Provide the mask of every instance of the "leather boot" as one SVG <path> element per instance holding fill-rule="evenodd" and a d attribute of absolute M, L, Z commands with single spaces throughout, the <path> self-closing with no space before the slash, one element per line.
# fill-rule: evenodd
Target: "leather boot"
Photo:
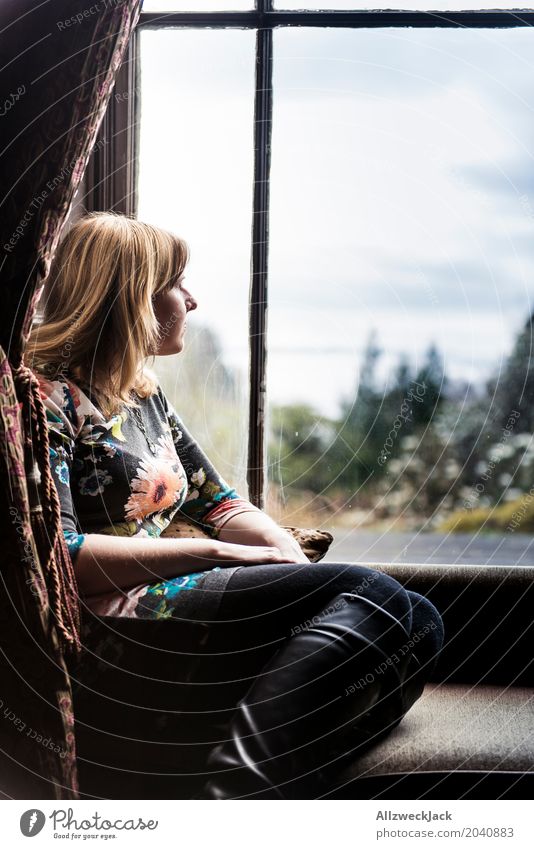
<path fill-rule="evenodd" d="M 369 599 L 349 593 L 341 593 L 319 614 L 291 635 L 262 670 L 244 698 L 239 703 L 229 726 L 229 738 L 211 751 L 207 765 L 210 776 L 199 799 L 258 798 L 316 798 L 328 785 L 331 767 L 339 769 L 337 761 L 340 751 L 372 744 L 373 738 L 385 733 L 402 719 L 404 707 L 402 685 L 410 660 L 410 652 L 406 651 L 395 663 L 391 658 L 410 638 L 402 623 L 392 614 Z M 363 678 L 367 684 L 358 688 L 352 684 Z"/>
<path fill-rule="evenodd" d="M 376 745 L 398 725 L 409 710 L 422 694 L 427 681 L 427 676 L 415 654 L 410 650 L 397 665 L 398 681 L 393 680 L 384 689 L 384 695 L 366 711 L 352 716 L 353 704 L 349 701 L 345 710 L 338 714 L 337 742 L 333 742 L 329 748 L 329 762 L 321 769 L 324 786 L 334 783 L 340 771 L 371 745 Z"/>
<path fill-rule="evenodd" d="M 362 752 L 362 739 L 364 748 L 368 748 L 367 742 L 376 745 L 398 725 L 409 710 L 421 696 L 428 680 L 436 666 L 441 646 L 436 646 L 435 654 L 422 665 L 418 649 L 417 654 L 410 648 L 398 667 L 401 685 L 392 687 L 377 704 L 373 705 L 368 712 L 359 715 L 352 727 L 353 733 L 345 735 L 341 742 L 341 748 L 331 747 L 331 759 L 327 768 L 322 769 L 326 780 L 330 780 L 332 790 L 339 772 Z M 345 710 L 345 721 L 350 722 L 350 707 L 348 717 Z M 403 646 L 401 651 L 405 651 L 408 646 Z M 337 720 L 342 723 L 342 715 Z"/>

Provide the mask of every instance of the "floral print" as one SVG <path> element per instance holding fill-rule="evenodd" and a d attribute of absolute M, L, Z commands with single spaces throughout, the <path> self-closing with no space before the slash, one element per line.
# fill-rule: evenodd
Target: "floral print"
<path fill-rule="evenodd" d="M 150 585 L 144 595 L 139 599 L 137 607 L 137 615 L 146 616 L 146 610 L 150 611 L 153 616 L 158 619 L 171 618 L 176 612 L 176 598 L 182 590 L 195 588 L 199 580 L 205 573 L 200 572 L 185 575 Z M 215 567 L 214 571 L 218 571 L 220 567 Z"/>
<path fill-rule="evenodd" d="M 127 407 L 107 421 L 94 402 L 89 387 L 72 381 L 64 375 L 55 375 L 44 368 L 38 376 L 48 424 L 51 469 L 60 500 L 63 530 L 71 557 L 75 561 L 88 533 L 158 538 L 179 511 L 214 538 L 219 534 L 218 520 L 230 500 L 235 503 L 235 511 L 256 509 L 224 481 L 182 422 L 160 387 L 152 396 L 139 400 L 140 410 L 147 433 L 156 447 L 156 455 L 150 452 L 144 435 Z M 124 589 L 84 598 L 86 604 L 101 615 L 109 614 L 163 618 L 172 616 L 186 590 L 200 590 L 205 576 L 218 568 Z"/>
<path fill-rule="evenodd" d="M 85 537 L 84 536 L 71 531 L 65 531 L 64 534 L 69 550 L 70 555 L 72 557 L 77 553 L 83 542 Z"/>
<path fill-rule="evenodd" d="M 155 514 L 180 502 L 187 489 L 187 480 L 182 466 L 178 459 L 172 442 L 168 435 L 159 437 L 158 456 L 141 460 L 136 475 L 131 484 L 133 492 L 126 505 L 125 515 L 126 519 L 141 519 L 146 515 Z"/>
<path fill-rule="evenodd" d="M 104 485 L 112 483 L 112 478 L 103 470 L 95 469 L 91 474 L 80 479 L 79 484 L 80 494 L 95 496 L 104 491 Z"/>
<path fill-rule="evenodd" d="M 69 483 L 69 472 L 67 462 L 62 458 L 64 455 L 64 451 L 61 447 L 56 450 L 50 448 L 49 453 L 52 465 L 58 477 L 62 483 L 67 484 Z"/>

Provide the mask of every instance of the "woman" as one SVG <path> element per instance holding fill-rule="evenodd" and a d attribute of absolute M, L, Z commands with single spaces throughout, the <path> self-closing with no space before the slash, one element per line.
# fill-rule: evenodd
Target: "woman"
<path fill-rule="evenodd" d="M 224 740 L 210 753 L 202 798 L 314 798 L 326 791 L 348 757 L 390 731 L 420 695 L 443 644 L 442 619 L 432 603 L 379 571 L 345 563 L 311 564 L 291 535 L 225 483 L 184 425 L 145 363 L 150 355 L 174 355 L 183 349 L 187 315 L 198 304 L 183 282 L 188 256 L 187 244 L 170 232 L 115 213 L 93 213 L 79 220 L 66 235 L 56 252 L 44 290 L 43 320 L 33 328 L 27 348 L 38 376 L 49 423 L 50 461 L 60 499 L 63 529 L 84 603 L 97 614 L 176 619 L 209 624 L 209 638 L 202 648 L 202 706 L 228 718 Z M 159 538 L 178 510 L 206 530 L 209 538 Z"/>

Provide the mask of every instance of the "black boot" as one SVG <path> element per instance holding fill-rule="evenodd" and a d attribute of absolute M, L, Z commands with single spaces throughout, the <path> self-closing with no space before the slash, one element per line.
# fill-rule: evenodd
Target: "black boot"
<path fill-rule="evenodd" d="M 371 745 L 376 745 L 398 725 L 409 710 L 422 694 L 427 681 L 426 670 L 422 669 L 417 656 L 410 650 L 397 665 L 398 681 L 394 680 L 384 688 L 384 695 L 366 711 L 352 716 L 353 707 L 350 700 L 345 711 L 338 715 L 338 740 L 329 749 L 330 761 L 322 771 L 325 785 L 334 782 L 338 773 L 361 753 Z"/>
<path fill-rule="evenodd" d="M 400 721 L 405 712 L 402 685 L 410 660 L 410 650 L 398 656 L 396 652 L 408 642 L 409 634 L 397 618 L 368 598 L 342 592 L 310 623 L 288 638 L 284 645 L 264 667 L 245 697 L 240 701 L 229 727 L 230 738 L 212 750 L 207 763 L 210 776 L 199 799 L 258 798 L 316 798 L 328 785 L 332 769 L 339 769 L 343 751 L 370 745 Z M 364 678 L 365 686 L 356 686 Z"/>

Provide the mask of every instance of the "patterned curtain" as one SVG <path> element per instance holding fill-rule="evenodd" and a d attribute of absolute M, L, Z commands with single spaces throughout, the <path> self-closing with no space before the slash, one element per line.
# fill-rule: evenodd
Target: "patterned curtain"
<path fill-rule="evenodd" d="M 57 495 L 49 470 L 46 419 L 36 379 L 24 362 L 24 348 L 43 282 L 82 177 L 143 0 L 55 0 L 51 3 L 37 3 L 33 0 L 1 0 L 0 25 L 3 46 L 0 105 L 0 171 L 2 178 L 0 198 L 0 283 L 2 299 L 0 322 L 0 519 L 2 552 L 0 558 L 0 798 L 78 799 L 72 696 L 65 658 L 80 655 L 80 613 L 72 565 L 62 536 Z"/>

